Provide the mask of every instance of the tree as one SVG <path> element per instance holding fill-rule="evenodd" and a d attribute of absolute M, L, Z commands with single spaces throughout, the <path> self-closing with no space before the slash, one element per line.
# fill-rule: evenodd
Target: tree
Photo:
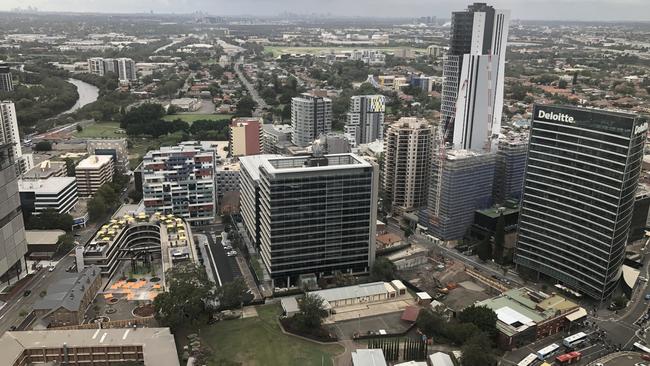
<path fill-rule="evenodd" d="M 246 284 L 243 279 L 239 278 L 234 281 L 224 284 L 216 289 L 216 296 L 219 301 L 222 308 L 228 309 L 237 308 L 241 307 L 246 293 L 248 289 Z"/>
<path fill-rule="evenodd" d="M 566 89 L 566 88 L 568 84 L 568 82 L 566 80 L 562 79 L 558 82 L 558 88 L 562 89 Z"/>
<path fill-rule="evenodd" d="M 257 104 L 250 96 L 244 96 L 237 102 L 235 116 L 241 117 L 242 116 L 252 116 L 254 110 Z"/>
<path fill-rule="evenodd" d="M 493 310 L 485 306 L 480 306 L 472 305 L 462 310 L 458 315 L 459 322 L 464 323 L 471 323 L 490 336 L 495 336 L 497 333 L 496 322 L 497 324 L 497 315 Z"/>
<path fill-rule="evenodd" d="M 105 215 L 107 211 L 107 206 L 102 196 L 96 196 L 89 200 L 87 206 L 88 211 L 89 215 L 89 219 L 92 221 L 97 221 Z"/>
<path fill-rule="evenodd" d="M 628 300 L 626 296 L 622 295 L 613 298 L 612 303 L 616 308 L 624 308 L 626 305 L 627 307 Z"/>
<path fill-rule="evenodd" d="M 83 131 L 83 127 L 79 124 L 76 125 L 76 130 L 77 132 L 81 132 Z"/>
<path fill-rule="evenodd" d="M 323 319 L 327 317 L 328 313 L 324 306 L 322 297 L 316 295 L 307 293 L 298 303 L 299 311 L 300 312 L 293 316 L 297 326 L 304 331 L 312 331 L 321 327 Z"/>
<path fill-rule="evenodd" d="M 160 323 L 173 329 L 183 325 L 190 325 L 194 324 L 206 314 L 211 315 L 213 310 L 208 301 L 214 296 L 213 285 L 208 279 L 204 268 L 194 264 L 187 263 L 174 266 L 166 272 L 167 287 L 167 291 L 158 295 L 154 300 L 153 304 L 155 308 L 155 317 Z"/>
<path fill-rule="evenodd" d="M 419 330 L 427 336 L 431 337 L 442 334 L 446 326 L 446 322 L 440 315 L 435 313 L 429 309 L 425 309 L 420 312 L 416 321 L 416 324 Z"/>
<path fill-rule="evenodd" d="M 56 229 L 67 231 L 71 231 L 74 220 L 70 214 L 61 214 L 57 211 L 53 209 L 47 209 L 42 211 L 37 215 L 32 215 L 29 219 L 27 226 L 28 229 L 53 230 Z"/>
<path fill-rule="evenodd" d="M 75 170 L 76 166 L 73 159 L 69 158 L 64 159 L 66 166 L 66 175 L 69 177 L 73 177 L 76 175 L 76 171 Z"/>
<path fill-rule="evenodd" d="M 491 259 L 492 249 L 491 243 L 489 234 L 488 236 L 487 234 L 482 241 L 477 245 L 477 249 L 476 250 L 478 256 L 482 261 L 486 261 L 490 259 Z"/>
<path fill-rule="evenodd" d="M 39 141 L 34 147 L 34 151 L 51 151 L 52 149 L 52 143 L 48 141 L 42 140 L 44 141 Z"/>
<path fill-rule="evenodd" d="M 463 362 L 463 366 L 490 366 L 495 364 L 496 360 L 494 353 L 491 346 L 491 342 L 489 336 L 484 333 L 480 332 L 469 339 L 462 348 Z"/>
<path fill-rule="evenodd" d="M 494 238 L 494 258 L 496 262 L 501 264 L 503 261 L 504 250 L 505 238 L 505 218 L 502 212 L 496 222 L 495 234 Z"/>
<path fill-rule="evenodd" d="M 68 233 L 63 235 L 59 236 L 58 241 L 58 246 L 56 252 L 59 254 L 64 254 L 69 252 L 74 246 L 75 242 L 74 237 L 72 234 Z"/>
<path fill-rule="evenodd" d="M 391 281 L 395 279 L 395 274 L 396 268 L 393 262 L 386 258 L 382 257 L 377 257 L 372 267 L 370 274 L 372 279 L 376 281 Z"/>

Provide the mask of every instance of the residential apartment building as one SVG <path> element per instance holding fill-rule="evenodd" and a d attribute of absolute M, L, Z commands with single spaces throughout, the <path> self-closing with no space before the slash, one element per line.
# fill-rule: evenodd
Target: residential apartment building
<path fill-rule="evenodd" d="M 136 81 L 137 79 L 136 67 L 135 63 L 132 59 L 128 58 L 119 58 L 116 60 L 117 64 L 117 69 L 118 79 L 123 82 Z"/>
<path fill-rule="evenodd" d="M 494 196 L 495 202 L 503 202 L 509 199 L 520 201 L 522 195 L 525 170 L 528 147 L 528 141 L 527 136 L 518 136 L 512 139 L 507 139 L 499 140 L 498 147 L 496 154 L 496 164 L 494 190 Z"/>
<path fill-rule="evenodd" d="M 514 260 L 516 264 L 536 271 L 572 289 L 598 300 L 607 299 L 618 286 L 633 213 L 648 125 L 648 121 L 633 114 L 564 106 L 535 105 L 534 109 L 520 217 L 518 239 Z"/>
<path fill-rule="evenodd" d="M 14 103 L 11 101 L 0 101 L 0 144 L 9 144 L 10 146 L 13 157 L 13 161 L 17 164 L 17 170 L 18 174 L 24 173 L 33 168 L 33 158 L 31 154 L 23 154 L 21 141 L 20 139 L 16 112 Z"/>
<path fill-rule="evenodd" d="M 382 139 L 385 114 L 385 97 L 382 95 L 364 95 L 360 96 L 352 96 L 350 99 L 350 106 L 347 115 L 347 122 L 344 128 L 345 133 L 348 136 L 353 147 Z"/>
<path fill-rule="evenodd" d="M 9 92 L 13 91 L 13 81 L 11 71 L 9 65 L 5 63 L 0 62 L 0 92 Z"/>
<path fill-rule="evenodd" d="M 92 155 L 79 162 L 75 169 L 75 173 L 79 195 L 81 197 L 87 197 L 91 196 L 104 184 L 112 181 L 114 170 L 113 157 L 109 155 Z"/>
<path fill-rule="evenodd" d="M 262 154 L 277 154 L 286 148 L 284 147 L 291 145 L 292 126 L 287 124 L 280 125 L 270 124 L 262 124 Z"/>
<path fill-rule="evenodd" d="M 216 155 L 213 149 L 204 148 L 200 145 L 189 142 L 177 146 L 169 147 L 163 147 L 158 150 L 149 151 L 144 157 L 142 165 L 143 194 L 146 213 L 151 215 L 156 212 L 167 214 L 172 214 L 187 220 L 192 225 L 203 225 L 213 223 L 215 216 L 216 208 L 215 167 Z"/>
<path fill-rule="evenodd" d="M 120 81 L 132 81 L 137 80 L 137 77 L 135 63 L 132 59 L 128 58 L 116 58 L 118 59 L 95 57 L 88 59 L 88 72 L 96 75 L 103 76 L 109 72 L 115 73 Z"/>
<path fill-rule="evenodd" d="M 240 162 L 225 164 L 216 167 L 215 172 L 216 201 L 220 203 L 225 193 L 230 192 L 238 192 L 240 189 Z"/>
<path fill-rule="evenodd" d="M 17 181 L 16 167 L 14 159 L 13 146 L 9 143 L 2 143 L 0 146 L 0 286 L 5 286 L 13 283 L 23 274 L 25 274 L 26 265 L 24 257 L 27 252 L 27 245 L 25 237 L 24 223 L 20 205 L 20 199 Z"/>
<path fill-rule="evenodd" d="M 392 211 L 398 214 L 411 211 L 424 205 L 426 201 L 433 144 L 434 132 L 433 126 L 427 120 L 410 117 L 404 117 L 394 123 L 387 129 L 384 144 L 383 190 L 386 196 L 391 201 Z"/>
<path fill-rule="evenodd" d="M 19 180 L 19 186 L 20 200 L 23 211 L 26 216 L 33 214 L 40 214 L 43 210 L 51 209 L 61 214 L 69 213 L 78 201 L 78 191 L 75 177 L 51 177 L 46 179 L 32 180 Z"/>
<path fill-rule="evenodd" d="M 443 81 L 441 105 L 441 122 L 448 130 L 448 138 L 452 140 L 455 149 L 462 149 L 488 151 L 496 149 L 496 140 L 500 132 L 502 113 L 506 47 L 510 14 L 508 10 L 498 10 L 484 3 L 475 3 L 468 6 L 467 10 L 452 13 L 450 48 L 443 62 Z"/>
<path fill-rule="evenodd" d="M 317 138 L 322 134 L 330 132 L 332 123 L 332 103 L 331 99 L 310 94 L 305 93 L 300 96 L 292 98 L 291 112 L 292 132 L 292 143 L 297 146 L 302 147 L 308 146 Z"/>
<path fill-rule="evenodd" d="M 113 162 L 116 170 L 123 173 L 127 172 L 129 167 L 128 152 L 128 146 L 126 137 L 119 139 L 90 139 L 86 141 L 88 153 L 92 155 L 109 155 L 113 157 Z"/>
<path fill-rule="evenodd" d="M 482 153 L 465 150 L 448 150 L 443 158 L 437 156 L 432 159 L 432 167 L 426 208 L 420 212 L 419 220 L 421 225 L 426 226 L 432 235 L 442 240 L 457 240 L 462 238 L 473 223 L 475 211 L 491 207 L 493 202 L 492 198 L 496 155 L 492 153 Z"/>
<path fill-rule="evenodd" d="M 242 214 L 245 206 L 257 201 L 256 212 L 260 213 L 257 222 L 247 214 L 242 216 L 249 227 L 259 226 L 257 243 L 260 248 L 261 257 L 276 287 L 295 286 L 302 275 L 331 276 L 338 272 L 354 274 L 368 272 L 374 261 L 375 253 L 375 238 L 378 191 L 377 167 L 353 154 L 337 154 L 335 155 L 282 157 L 261 157 L 249 163 L 242 163 Z M 253 197 L 251 190 L 243 186 L 249 177 L 258 180 L 258 194 Z"/>
<path fill-rule="evenodd" d="M 231 121 L 230 130 L 230 151 L 232 156 L 240 156 L 260 154 L 261 150 L 261 130 L 263 123 L 263 118 L 257 118 L 249 117 L 247 118 L 235 118 Z"/>

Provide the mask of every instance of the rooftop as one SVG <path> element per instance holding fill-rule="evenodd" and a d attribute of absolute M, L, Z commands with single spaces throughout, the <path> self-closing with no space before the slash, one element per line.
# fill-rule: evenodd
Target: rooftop
<path fill-rule="evenodd" d="M 241 168 L 249 173 L 254 180 L 259 180 L 259 167 L 270 158 L 281 158 L 283 155 L 273 154 L 262 154 L 260 155 L 255 155 L 243 156 L 239 158 L 240 166 Z"/>
<path fill-rule="evenodd" d="M 506 215 L 507 215 L 519 212 L 519 207 L 517 207 L 495 206 L 490 208 L 476 211 L 482 214 L 491 218 L 498 218 L 501 214 Z"/>
<path fill-rule="evenodd" d="M 59 349 L 63 343 L 70 347 L 96 347 L 109 345 L 114 346 L 130 346 L 137 345 L 142 346 L 144 353 L 144 365 L 149 366 L 179 366 L 174 339 L 168 328 L 142 328 L 130 329 L 94 329 L 72 330 L 55 330 L 6 332 L 0 339 L 0 358 L 8 360 L 11 365 L 27 350 L 48 348 Z"/>
<path fill-rule="evenodd" d="M 87 288 L 94 282 L 96 278 L 100 276 L 100 269 L 95 266 L 89 266 L 79 273 L 66 273 L 62 278 L 48 286 L 46 295 L 34 304 L 33 310 L 55 310 L 62 307 L 70 311 L 78 311 L 82 299 Z"/>
<path fill-rule="evenodd" d="M 28 180 L 19 180 L 19 192 L 34 192 L 37 194 L 59 194 L 63 190 L 76 182 L 76 177 L 50 177 L 46 179 Z"/>
<path fill-rule="evenodd" d="M 352 362 L 353 366 L 388 366 L 384 358 L 383 351 L 380 349 L 358 349 L 352 352 Z"/>
<path fill-rule="evenodd" d="M 390 292 L 395 292 L 395 289 L 389 283 L 383 282 L 374 282 L 371 283 L 321 290 L 311 292 L 311 294 L 317 295 L 327 302 L 331 302 L 346 299 L 351 299 L 382 294 Z"/>
<path fill-rule="evenodd" d="M 263 161 L 263 165 L 267 172 L 271 174 L 286 173 L 291 173 L 307 171 L 320 171 L 346 169 L 364 167 L 369 167 L 372 165 L 355 154 L 347 153 L 342 154 L 334 154 L 319 156 L 302 156 L 284 157 L 268 158 Z"/>
<path fill-rule="evenodd" d="M 47 178 L 65 169 L 66 163 L 62 162 L 46 160 L 41 163 L 28 171 L 23 175 L 23 179 L 34 179 Z"/>
<path fill-rule="evenodd" d="M 85 159 L 79 162 L 76 168 L 79 169 L 93 169 L 98 168 L 103 166 L 111 161 L 113 157 L 110 155 L 90 155 Z"/>
<path fill-rule="evenodd" d="M 34 244 L 53 245 L 57 243 L 60 236 L 65 235 L 65 231 L 61 230 L 25 230 L 27 244 Z"/>

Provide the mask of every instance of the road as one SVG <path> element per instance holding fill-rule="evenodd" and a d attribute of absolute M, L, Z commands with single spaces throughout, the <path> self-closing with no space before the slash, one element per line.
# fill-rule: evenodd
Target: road
<path fill-rule="evenodd" d="M 263 112 L 264 109 L 268 108 L 268 104 L 260 97 L 257 91 L 253 85 L 248 81 L 241 70 L 241 62 L 237 62 L 235 65 L 235 70 L 237 75 L 241 82 L 246 88 L 248 90 L 249 94 L 254 100 L 257 104 L 257 107 L 253 114 L 256 116 L 260 116 Z"/>
<path fill-rule="evenodd" d="M 228 257 L 224 248 L 221 243 L 221 237 L 215 232 L 207 234 L 209 254 L 214 260 L 213 262 L 216 266 L 216 270 L 218 273 L 218 277 L 222 283 L 232 282 L 233 280 L 242 276 L 235 258 L 233 257 Z"/>

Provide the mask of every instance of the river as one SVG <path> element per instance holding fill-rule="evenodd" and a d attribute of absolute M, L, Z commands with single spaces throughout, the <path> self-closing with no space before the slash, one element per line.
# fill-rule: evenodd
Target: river
<path fill-rule="evenodd" d="M 99 95 L 99 89 L 93 85 L 77 79 L 70 78 L 66 81 L 76 86 L 79 97 L 75 104 L 68 110 L 64 111 L 60 115 L 73 112 L 83 107 L 84 106 L 97 100 Z"/>

